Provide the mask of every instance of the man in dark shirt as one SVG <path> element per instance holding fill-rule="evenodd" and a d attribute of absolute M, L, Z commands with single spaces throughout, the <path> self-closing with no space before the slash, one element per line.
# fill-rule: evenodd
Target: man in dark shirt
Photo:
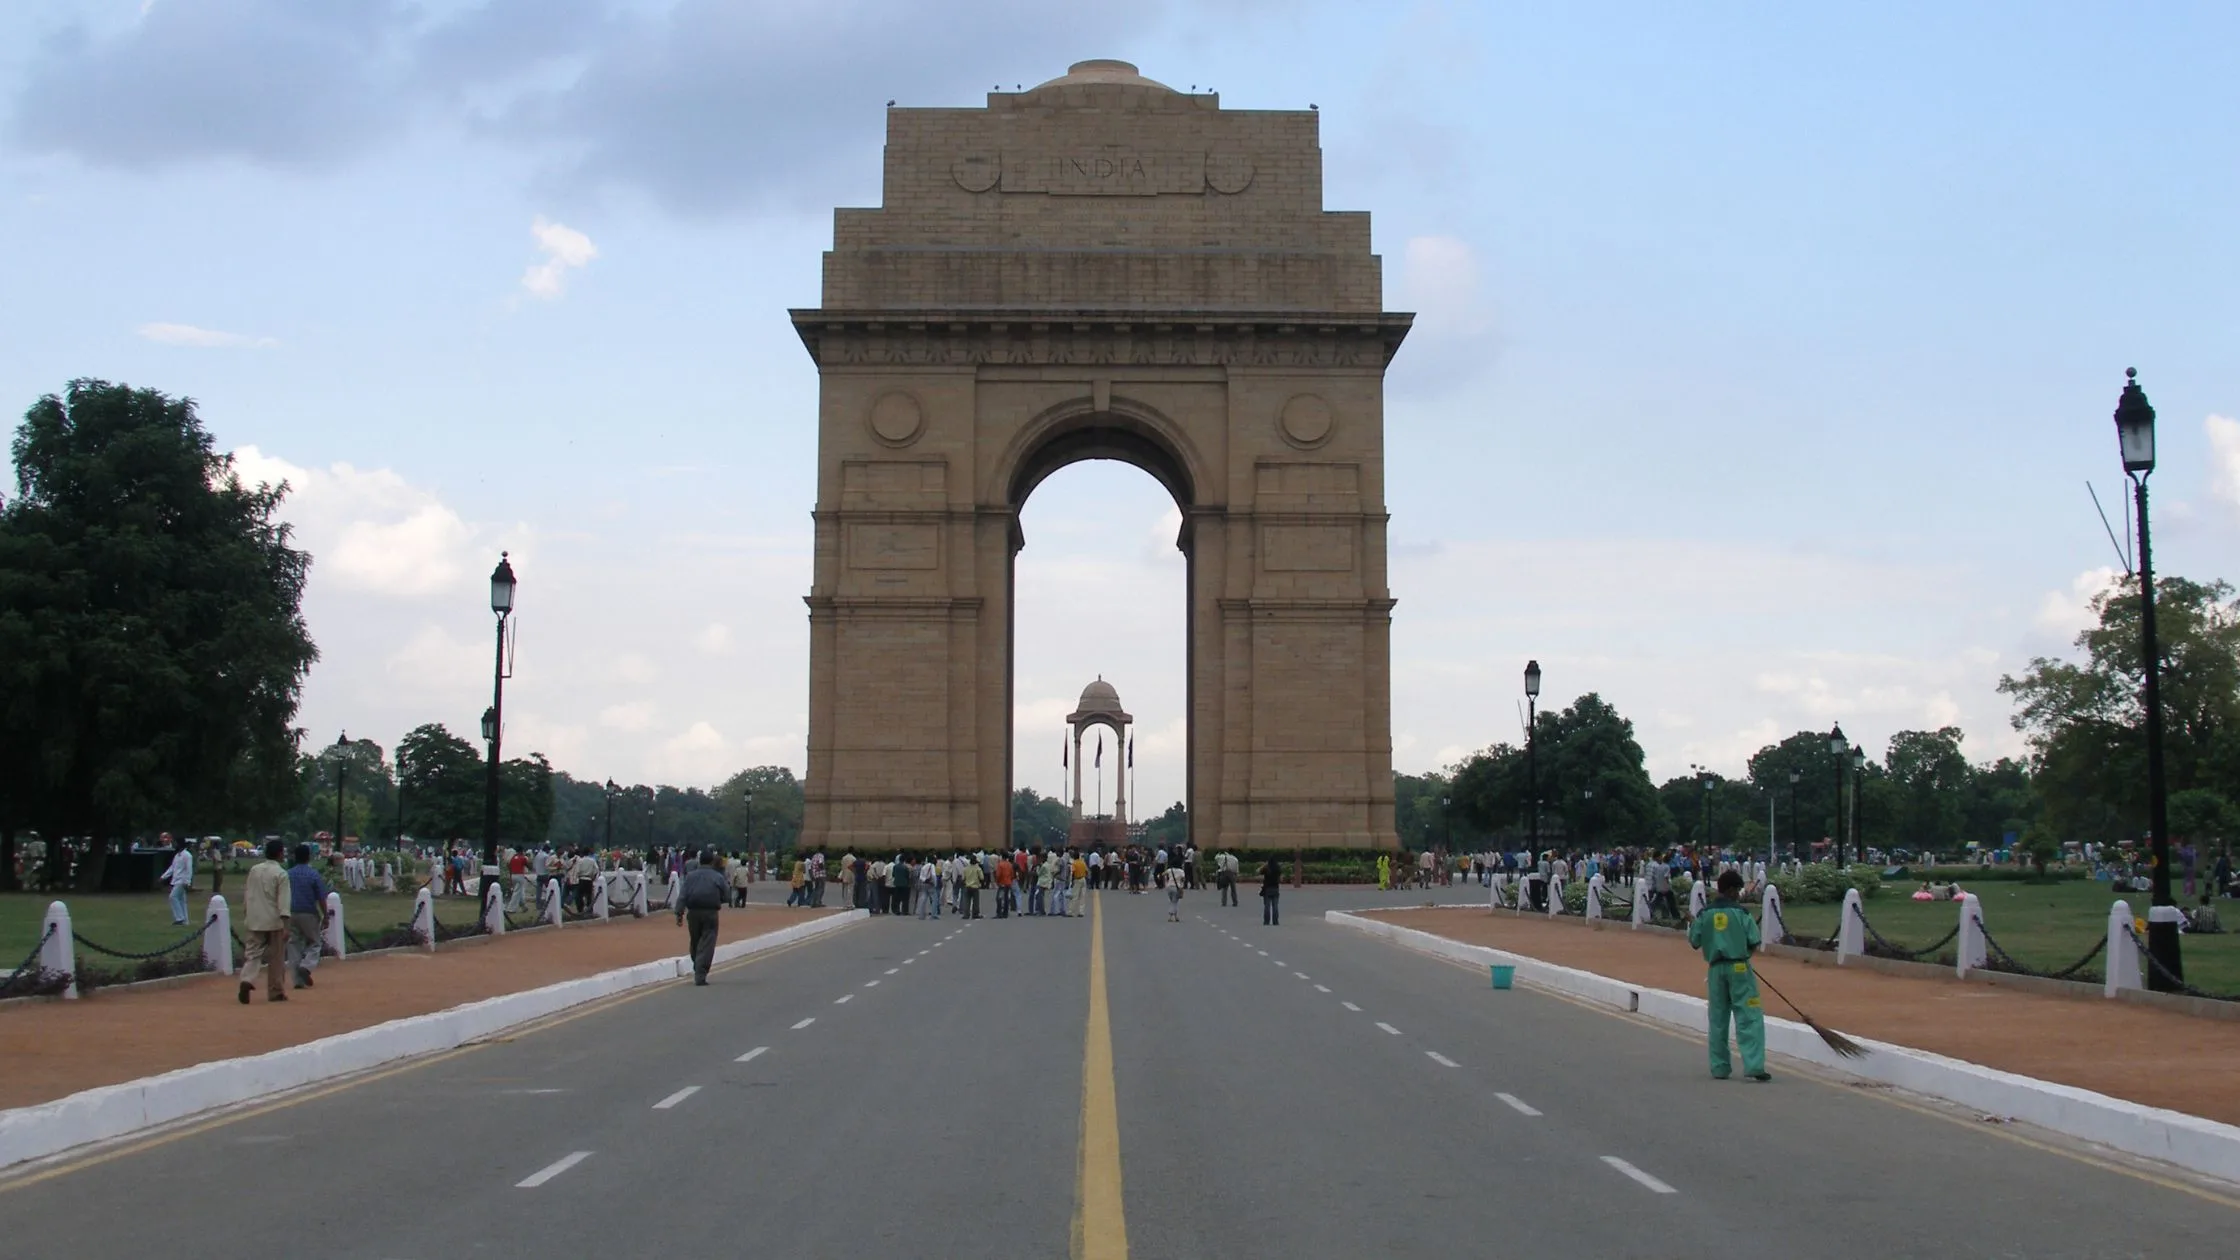
<path fill-rule="evenodd" d="M 706 986 L 716 944 L 718 916 L 728 894 L 727 881 L 716 867 L 716 853 L 710 848 L 701 850 L 698 864 L 684 874 L 676 900 L 678 924 L 689 926 L 690 951 L 697 985 Z"/>
<path fill-rule="evenodd" d="M 312 847 L 308 844 L 297 844 L 292 852 L 293 864 L 288 871 L 291 908 L 286 954 L 296 990 L 313 986 L 312 972 L 319 962 L 330 888 L 312 864 Z"/>
<path fill-rule="evenodd" d="M 1280 924 L 1279 909 L 1282 868 L 1277 858 L 1271 855 L 1264 864 L 1261 871 L 1262 876 L 1263 926 L 1271 926 Z"/>

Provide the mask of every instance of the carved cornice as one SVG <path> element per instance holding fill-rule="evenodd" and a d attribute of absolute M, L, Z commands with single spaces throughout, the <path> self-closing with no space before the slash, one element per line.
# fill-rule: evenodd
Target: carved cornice
<path fill-rule="evenodd" d="M 818 366 L 973 367 L 992 364 L 1030 366 L 1206 366 L 1383 370 L 1413 325 L 1410 313 L 1098 311 L 1015 310 L 951 311 L 862 311 L 798 309 L 789 312 L 798 333 Z"/>

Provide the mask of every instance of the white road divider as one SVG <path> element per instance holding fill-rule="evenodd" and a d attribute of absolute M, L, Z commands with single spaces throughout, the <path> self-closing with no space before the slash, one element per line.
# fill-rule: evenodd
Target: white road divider
<path fill-rule="evenodd" d="M 381 1024 L 258 1055 L 219 1060 L 134 1081 L 85 1090 L 51 1102 L 0 1111 L 0 1169 L 183 1119 L 211 1110 L 277 1094 L 397 1061 L 447 1050 L 611 995 L 691 975 L 691 959 L 679 955 Z M 837 930 L 869 918 L 866 911 L 852 910 L 718 946 L 714 960 L 720 965 Z"/>
<path fill-rule="evenodd" d="M 1995 1069 L 1917 1049 L 1854 1036 L 1870 1053 L 1862 1059 L 1842 1059 L 1803 1023 L 1766 1015 L 1766 1050 L 1859 1079 L 1875 1081 L 1964 1106 L 1981 1114 L 2011 1118 L 2137 1156 L 2160 1160 L 2229 1181 L 2240 1181 L 2240 1127 Z M 1515 966 L 1517 981 L 1631 1013 L 1701 1036 L 1708 1031 L 1708 1004 L 1704 998 L 1636 985 L 1493 948 L 1468 944 L 1345 911 L 1331 910 L 1325 920 L 1422 952 L 1480 967 L 1495 963 Z"/>

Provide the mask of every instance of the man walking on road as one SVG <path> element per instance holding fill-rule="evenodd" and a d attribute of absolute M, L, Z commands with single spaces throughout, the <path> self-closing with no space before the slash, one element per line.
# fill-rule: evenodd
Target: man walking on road
<path fill-rule="evenodd" d="M 1240 866 L 1234 854 L 1225 850 L 1216 856 L 1216 876 L 1221 906 L 1232 907 L 1241 904 L 1236 884 Z"/>
<path fill-rule="evenodd" d="M 312 973 L 321 957 L 323 931 L 327 916 L 327 897 L 330 889 L 312 864 L 312 847 L 308 844 L 298 844 L 293 851 L 293 864 L 288 871 L 291 905 L 286 959 L 296 989 L 313 987 Z"/>
<path fill-rule="evenodd" d="M 1711 1076 L 1722 1080 L 1730 1077 L 1729 1022 L 1731 1014 L 1735 1041 L 1741 1048 L 1745 1073 L 1755 1082 L 1771 1080 L 1765 1066 L 1763 1017 L 1757 983 L 1750 960 L 1761 939 L 1758 923 L 1736 900 L 1744 881 L 1739 872 L 1730 870 L 1718 877 L 1717 894 L 1689 926 L 1688 943 L 1702 952 L 1708 965 L 1709 1053 Z"/>
<path fill-rule="evenodd" d="M 288 1001 L 282 982 L 291 907 L 290 878 L 278 860 L 285 851 L 283 842 L 274 839 L 264 847 L 264 860 L 253 866 L 247 874 L 243 896 L 243 925 L 246 933 L 244 965 L 238 989 L 238 1001 L 245 1005 L 251 1002 L 251 995 L 260 978 L 265 981 L 268 1002 Z"/>
<path fill-rule="evenodd" d="M 727 882 L 717 866 L 717 858 L 713 848 L 703 848 L 699 854 L 699 864 L 685 873 L 678 893 L 676 919 L 680 925 L 689 925 L 690 951 L 697 986 L 706 986 L 716 944 L 719 914 L 728 896 Z"/>
<path fill-rule="evenodd" d="M 185 925 L 188 921 L 187 912 L 187 895 L 193 884 L 195 870 L 193 849 L 186 839 L 176 841 L 174 855 L 163 877 L 170 888 L 170 904 L 175 926 Z M 171 839 L 166 832 L 164 839 Z"/>
<path fill-rule="evenodd" d="M 1266 861 L 1261 871 L 1262 879 L 1261 897 L 1263 901 L 1263 926 L 1280 925 L 1279 904 L 1282 874 L 1281 865 L 1276 857 L 1270 856 Z"/>

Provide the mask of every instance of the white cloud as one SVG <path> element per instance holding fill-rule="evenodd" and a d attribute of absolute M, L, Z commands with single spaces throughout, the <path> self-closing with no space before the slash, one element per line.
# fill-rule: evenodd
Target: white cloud
<path fill-rule="evenodd" d="M 2048 592 L 2041 601 L 2035 620 L 2037 627 L 2067 643 L 2073 641 L 2076 635 L 2096 624 L 2097 619 L 2092 609 L 2092 600 L 2120 580 L 2120 573 L 2113 566 L 2103 566 L 2079 573 L 2068 590 Z"/>
<path fill-rule="evenodd" d="M 544 301 L 555 301 L 563 295 L 568 272 L 585 266 L 599 254 L 597 248 L 587 235 L 577 230 L 548 220 L 540 215 L 534 219 L 530 229 L 538 250 L 544 255 L 543 260 L 527 267 L 520 281 L 523 290 L 531 296 Z"/>
<path fill-rule="evenodd" d="M 1486 332 L 1491 318 L 1481 305 L 1479 263 L 1475 248 L 1455 236 L 1430 235 L 1408 238 L 1402 249 L 1402 268 L 1395 295 L 1418 315 L 1419 320 L 1450 333 L 1468 334 Z"/>
<path fill-rule="evenodd" d="M 2235 511 L 2240 511 L 2240 420 L 2212 414 L 2205 419 L 2204 426 L 2213 459 L 2212 478 L 2212 494 Z"/>
<path fill-rule="evenodd" d="M 654 714 L 654 706 L 649 702 L 641 700 L 610 705 L 600 711 L 599 725 L 624 732 L 638 732 L 650 728 Z"/>
<path fill-rule="evenodd" d="M 477 532 L 432 492 L 413 486 L 392 469 L 361 470 L 342 462 L 320 469 L 302 467 L 247 445 L 234 453 L 235 466 L 245 484 L 286 482 L 291 489 L 281 513 L 296 528 L 298 544 L 313 553 L 313 582 L 331 581 L 345 588 L 396 597 L 421 598 L 456 587 L 471 570 L 470 557 L 477 543 Z"/>
<path fill-rule="evenodd" d="M 460 639 L 443 626 L 427 623 L 386 654 L 384 661 L 388 690 L 403 695 L 452 699 L 461 695 L 480 696 L 486 703 L 490 681 L 489 645 L 477 641 Z"/>
<path fill-rule="evenodd" d="M 649 769 L 664 781 L 682 784 L 714 784 L 738 767 L 730 743 L 710 722 L 704 720 L 695 722 L 678 734 L 661 743 Z"/>
<path fill-rule="evenodd" d="M 145 340 L 165 345 L 199 348 L 260 349 L 275 347 L 279 343 L 271 337 L 257 336 L 207 329 L 188 324 L 165 322 L 150 322 L 139 326 L 136 333 Z"/>
<path fill-rule="evenodd" d="M 734 647 L 734 636 L 730 626 L 720 623 L 711 623 L 694 636 L 694 644 L 704 654 L 715 656 L 729 655 Z"/>
<path fill-rule="evenodd" d="M 614 675 L 626 683 L 642 685 L 654 681 L 661 673 L 656 666 L 644 656 L 634 653 L 625 653 L 613 662 Z"/>

